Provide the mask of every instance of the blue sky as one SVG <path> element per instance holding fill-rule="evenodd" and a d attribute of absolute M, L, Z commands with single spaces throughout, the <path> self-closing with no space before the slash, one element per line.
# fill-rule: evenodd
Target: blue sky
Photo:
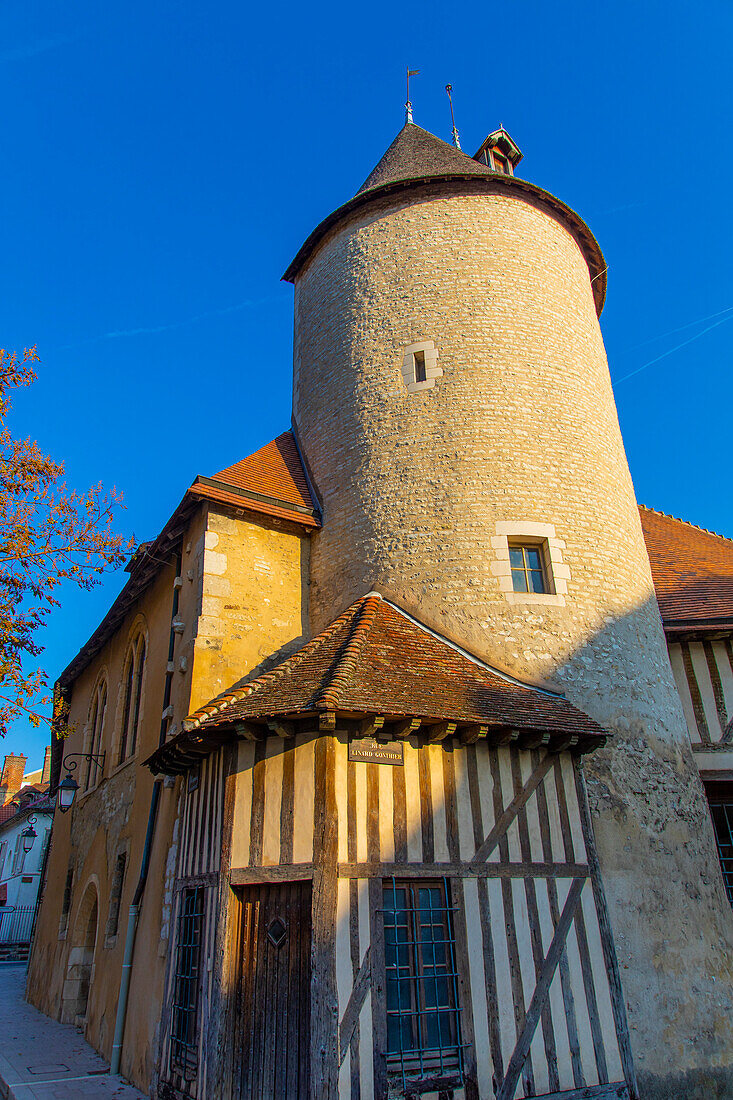
<path fill-rule="evenodd" d="M 402 125 L 405 65 L 422 70 L 412 84 L 416 123 L 449 140 L 450 123 L 444 85 L 450 80 L 464 149 L 472 154 L 488 132 L 503 122 L 526 155 L 520 174 L 564 199 L 588 221 L 608 259 L 609 292 L 602 323 L 630 465 L 640 501 L 732 536 L 733 510 L 728 489 L 733 325 L 732 232 L 728 204 L 733 167 L 730 78 L 733 6 L 726 2 L 477 3 L 258 5 L 127 0 L 61 5 L 45 0 L 5 0 L 0 15 L 1 128 L 5 153 L 0 192 L 5 261 L 0 272 L 0 344 L 13 349 L 36 343 L 42 359 L 38 384 L 18 397 L 10 426 L 65 462 L 70 485 L 82 489 L 101 480 L 126 494 L 120 527 L 142 539 L 155 535 L 197 473 L 210 474 L 253 451 L 289 425 L 293 289 L 279 278 L 314 224 L 356 190 Z M 118 573 L 91 594 L 68 590 L 44 634 L 46 665 L 53 679 L 83 644 L 127 577 Z M 30 766 L 40 762 L 45 735 L 18 724 L 0 751 L 26 751 Z"/>

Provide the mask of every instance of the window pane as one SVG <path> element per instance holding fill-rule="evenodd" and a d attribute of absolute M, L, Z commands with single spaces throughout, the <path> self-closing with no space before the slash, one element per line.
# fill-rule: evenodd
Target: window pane
<path fill-rule="evenodd" d="M 545 591 L 544 577 L 542 571 L 532 570 L 528 574 L 530 591 L 534 593 L 544 593 Z"/>
<path fill-rule="evenodd" d="M 509 552 L 510 565 L 514 568 L 516 567 L 523 568 L 524 564 L 523 557 L 523 552 L 521 547 L 510 547 Z"/>
<path fill-rule="evenodd" d="M 527 592 L 527 578 L 524 570 L 516 570 L 512 569 L 513 588 L 515 592 Z"/>
<path fill-rule="evenodd" d="M 542 565 L 540 550 L 536 547 L 527 547 L 524 552 L 526 556 L 527 568 L 534 570 L 542 570 Z"/>

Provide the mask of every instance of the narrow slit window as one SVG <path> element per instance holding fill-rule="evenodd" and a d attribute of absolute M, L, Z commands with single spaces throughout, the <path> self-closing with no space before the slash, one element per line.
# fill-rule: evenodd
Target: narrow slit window
<path fill-rule="evenodd" d="M 513 590 L 520 593 L 546 593 L 548 589 L 542 547 L 538 545 L 510 545 L 509 552 Z"/>
<path fill-rule="evenodd" d="M 110 898 L 109 912 L 106 930 L 106 937 L 116 937 L 118 930 L 120 909 L 127 857 L 127 853 L 120 853 L 117 857 Z"/>
<path fill-rule="evenodd" d="M 386 1053 L 387 1071 L 391 1084 L 411 1093 L 422 1084 L 441 1094 L 463 1086 L 463 1063 L 455 947 L 449 885 L 445 880 L 393 880 L 383 882 L 386 980 L 387 1048 Z"/>
<path fill-rule="evenodd" d="M 425 382 L 427 378 L 426 373 L 425 351 L 417 351 L 413 353 L 414 356 L 415 382 Z"/>
<path fill-rule="evenodd" d="M 128 658 L 125 688 L 123 719 L 118 760 L 120 764 L 129 756 L 133 755 L 136 748 L 141 704 L 145 656 L 145 640 L 141 635 L 132 648 Z"/>
<path fill-rule="evenodd" d="M 89 751 L 90 757 L 87 762 L 85 785 L 86 790 L 97 783 L 101 777 L 101 771 L 100 762 L 91 758 L 101 754 L 102 733 L 106 714 L 107 696 L 107 687 L 104 681 L 97 688 L 91 719 L 91 730 Z"/>

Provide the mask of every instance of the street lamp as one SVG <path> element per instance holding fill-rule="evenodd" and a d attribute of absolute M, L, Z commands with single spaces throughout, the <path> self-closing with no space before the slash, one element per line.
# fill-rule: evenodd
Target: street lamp
<path fill-rule="evenodd" d="M 74 801 L 75 796 L 79 786 L 71 774 L 68 772 L 64 779 L 59 785 L 57 789 L 57 804 L 60 812 L 65 813 L 70 809 Z"/>
<path fill-rule="evenodd" d="M 68 769 L 65 777 L 59 784 L 57 791 L 57 804 L 60 811 L 65 814 L 72 806 L 79 786 L 71 773 L 78 767 L 77 758 L 88 760 L 91 768 L 91 762 L 103 772 L 106 755 L 104 752 L 100 754 L 82 753 L 69 754 L 62 760 L 62 767 Z"/>
<path fill-rule="evenodd" d="M 32 815 L 28 817 L 28 826 L 21 832 L 22 845 L 24 853 L 29 854 L 38 835 L 33 827 L 37 820 L 36 816 Z"/>

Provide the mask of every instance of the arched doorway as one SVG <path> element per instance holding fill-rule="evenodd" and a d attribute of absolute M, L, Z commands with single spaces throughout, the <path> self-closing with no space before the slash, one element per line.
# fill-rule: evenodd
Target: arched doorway
<path fill-rule="evenodd" d="M 67 972 L 63 991 L 61 1021 L 84 1027 L 86 1021 L 89 993 L 94 974 L 94 959 L 97 936 L 98 916 L 98 892 L 94 882 L 90 882 L 85 892 L 73 927 L 72 942 L 68 957 Z"/>

